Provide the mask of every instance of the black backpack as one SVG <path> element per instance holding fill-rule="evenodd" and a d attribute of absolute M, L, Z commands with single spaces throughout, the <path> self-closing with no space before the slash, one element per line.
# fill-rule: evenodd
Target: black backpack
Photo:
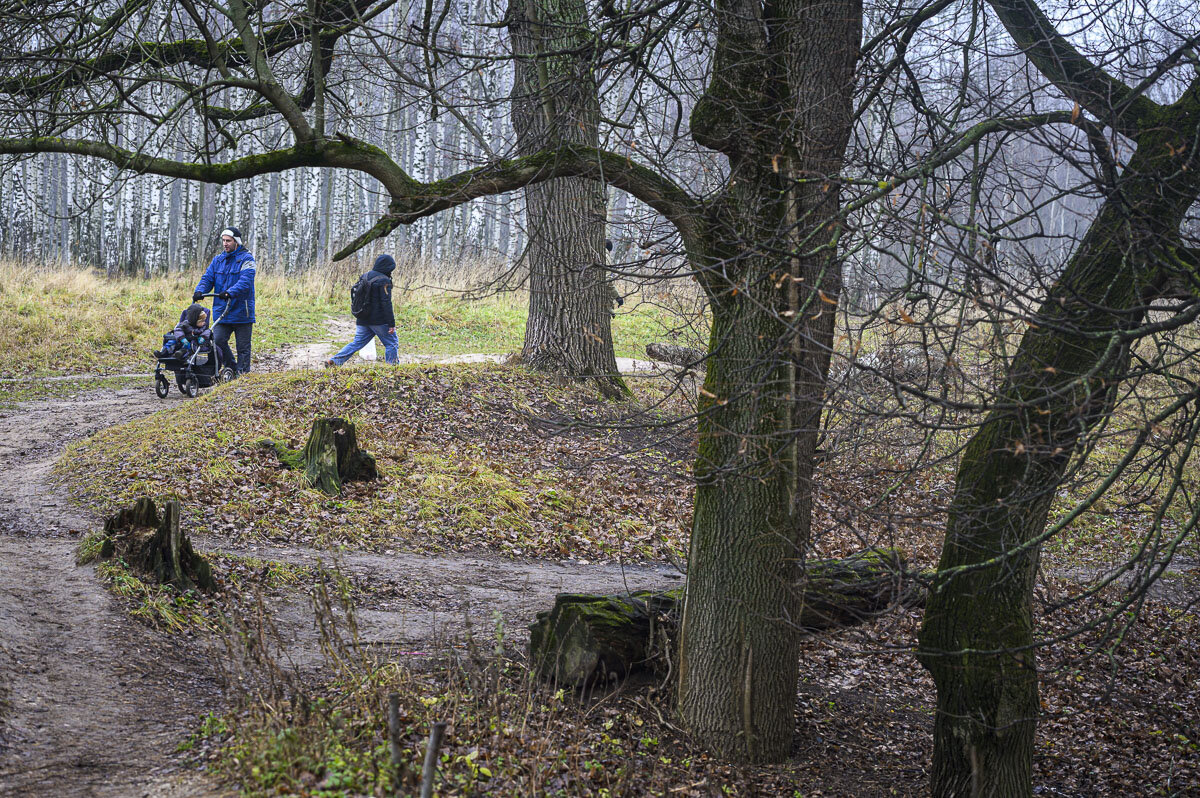
<path fill-rule="evenodd" d="M 370 302 L 374 281 L 368 279 L 369 272 L 361 275 L 358 280 L 350 289 L 351 307 L 351 311 L 353 315 L 358 316 L 362 314 L 367 308 Z"/>

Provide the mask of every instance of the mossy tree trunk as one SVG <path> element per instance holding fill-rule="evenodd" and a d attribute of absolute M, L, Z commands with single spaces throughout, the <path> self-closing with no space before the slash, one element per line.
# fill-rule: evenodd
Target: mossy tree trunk
<path fill-rule="evenodd" d="M 707 260 L 700 272 L 712 309 L 710 355 L 698 409 L 699 446 L 695 471 L 697 486 L 678 659 L 678 707 L 686 728 L 708 747 L 726 757 L 755 761 L 784 760 L 792 748 L 798 660 L 798 622 L 803 606 L 800 572 L 809 538 L 814 460 L 836 307 L 841 284 L 839 175 L 851 124 L 851 100 L 861 32 L 862 6 L 857 0 L 835 0 L 821 4 L 772 6 L 719 1 L 715 7 L 717 47 L 708 88 L 691 115 L 696 142 L 726 154 L 731 168 L 729 185 L 711 208 L 706 230 Z"/>
<path fill-rule="evenodd" d="M 1194 156 L 1194 140 L 1200 128 L 1200 93 L 1196 88 L 1175 105 L 1160 110 L 1136 138 L 1137 148 L 1073 256 L 1023 338 L 995 407 L 967 446 L 959 468 L 937 580 L 929 598 L 919 644 L 919 659 L 934 677 L 938 694 L 932 786 L 934 796 L 1027 796 L 1032 794 L 1032 759 L 1039 703 L 1032 610 L 1034 580 L 1049 509 L 1067 468 L 1093 428 L 1110 412 L 1118 384 L 1127 377 L 1134 328 L 1144 319 L 1147 306 L 1170 278 L 1184 276 L 1198 286 L 1193 268 L 1179 254 L 1180 223 L 1200 192 L 1200 160 Z M 1019 24 L 1018 31 L 1034 25 L 1032 17 Z"/>
<path fill-rule="evenodd" d="M 344 481 L 369 480 L 379 477 L 374 457 L 359 448 L 354 425 L 338 417 L 315 419 L 303 453 L 305 476 L 310 485 L 329 495 L 340 495 Z"/>
<path fill-rule="evenodd" d="M 529 309 L 521 358 L 533 368 L 578 376 L 594 376 L 603 395 L 615 398 L 629 394 L 618 373 L 611 333 L 610 295 L 604 249 L 607 204 L 604 185 L 592 179 L 570 177 L 549 180 L 525 188 L 528 241 L 525 256 L 529 269 Z M 510 0 L 507 18 L 514 55 L 514 83 L 511 96 L 512 116 L 521 155 L 567 144 L 598 147 L 600 108 L 592 62 L 586 4 L 580 0 Z"/>

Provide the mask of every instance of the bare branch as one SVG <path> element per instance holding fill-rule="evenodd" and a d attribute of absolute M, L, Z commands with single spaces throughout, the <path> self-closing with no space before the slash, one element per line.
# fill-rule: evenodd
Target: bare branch
<path fill-rule="evenodd" d="M 989 0 L 1005 28 L 1037 69 L 1071 99 L 1106 125 L 1110 125 L 1126 136 L 1135 137 L 1160 106 L 1093 64 L 1062 36 L 1033 0 Z"/>

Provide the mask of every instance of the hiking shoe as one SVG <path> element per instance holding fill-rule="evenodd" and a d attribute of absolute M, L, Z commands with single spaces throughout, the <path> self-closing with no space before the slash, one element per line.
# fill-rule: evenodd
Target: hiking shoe
<path fill-rule="evenodd" d="M 323 364 L 325 368 L 332 368 L 337 366 L 336 362 L 331 359 L 326 359 Z"/>

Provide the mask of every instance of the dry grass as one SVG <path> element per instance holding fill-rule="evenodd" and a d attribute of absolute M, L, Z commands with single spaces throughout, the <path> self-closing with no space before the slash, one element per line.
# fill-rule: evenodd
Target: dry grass
<path fill-rule="evenodd" d="M 181 311 L 189 304 L 199 273 L 166 275 L 145 280 L 125 279 L 111 280 L 90 270 L 59 266 L 38 267 L 0 262 L 0 377 L 66 374 L 106 374 L 149 370 L 152 364 L 147 352 L 161 344 L 161 336 L 176 325 Z M 328 299 L 331 283 L 328 274 L 295 279 L 268 274 L 256 277 L 256 290 L 260 319 L 255 331 L 256 345 L 268 349 L 288 340 L 300 340 L 324 333 L 321 323 L 326 316 L 343 310 Z"/>

